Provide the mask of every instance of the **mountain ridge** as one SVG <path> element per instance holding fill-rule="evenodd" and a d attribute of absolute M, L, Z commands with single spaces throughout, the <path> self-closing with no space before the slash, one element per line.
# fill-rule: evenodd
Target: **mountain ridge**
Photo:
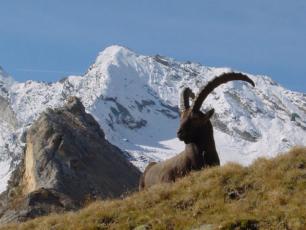
<path fill-rule="evenodd" d="M 50 107 L 55 108 L 63 105 L 64 101 L 70 96 L 76 96 L 80 98 L 85 107 L 87 112 L 93 115 L 105 132 L 107 140 L 128 152 L 132 162 L 142 170 L 149 161 L 164 160 L 182 151 L 184 145 L 176 139 L 175 134 L 178 124 L 178 97 L 181 89 L 187 86 L 197 92 L 201 86 L 214 77 L 223 73 L 233 71 L 229 68 L 221 68 L 207 67 L 197 63 L 175 61 L 174 59 L 158 55 L 148 56 L 138 54 L 124 47 L 115 45 L 107 48 L 98 55 L 95 61 L 83 76 L 69 76 L 60 81 L 49 83 L 30 81 L 21 83 L 14 81 L 9 87 L 6 99 L 10 108 L 16 116 L 17 124 L 15 128 L 7 128 L 7 122 L 0 121 L 1 134 L 0 139 L 0 154 L 3 159 L 0 164 L 7 165 L 18 161 L 24 145 L 22 137 L 31 123 L 45 110 Z M 291 91 L 284 88 L 267 76 L 258 76 L 247 74 L 256 84 L 255 88 L 238 81 L 228 83 L 217 88 L 207 99 L 202 108 L 205 110 L 212 107 L 216 108 L 216 113 L 212 120 L 215 130 L 216 145 L 222 162 L 234 161 L 245 164 L 249 164 L 256 158 L 260 156 L 273 156 L 279 152 L 285 151 L 292 146 L 306 144 L 306 121 L 302 119 L 306 116 L 306 94 Z M 7 166 L 1 175 L 10 171 Z M 4 184 L 6 179 L 1 180 Z"/>

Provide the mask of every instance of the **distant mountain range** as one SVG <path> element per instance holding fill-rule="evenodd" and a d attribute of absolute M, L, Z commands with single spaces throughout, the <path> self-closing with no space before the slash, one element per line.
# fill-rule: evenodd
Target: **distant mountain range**
<path fill-rule="evenodd" d="M 38 116 L 42 112 L 49 107 L 53 108 L 61 106 L 69 96 L 76 96 L 80 98 L 87 111 L 93 115 L 104 131 L 108 140 L 125 151 L 131 162 L 142 170 L 150 160 L 162 160 L 170 157 L 181 151 L 185 145 L 176 138 L 176 131 L 179 121 L 178 104 L 180 91 L 186 86 L 191 87 L 195 92 L 208 81 L 214 77 L 224 72 L 234 71 L 232 69 L 207 67 L 197 63 L 175 61 L 174 59 L 158 55 L 154 56 L 147 56 L 141 55 L 121 46 L 110 46 L 100 53 L 88 70 L 83 76 L 70 76 L 57 82 L 49 83 L 33 81 L 16 82 L 0 67 L 0 186 L 0 191 L 4 190 L 11 171 L 20 159 L 25 142 L 25 133 L 28 128 Z M 215 112 L 213 119 L 216 143 L 222 163 L 232 161 L 244 164 L 249 164 L 256 158 L 262 156 L 272 156 L 289 148 L 296 145 L 306 145 L 306 94 L 291 91 L 284 88 L 266 76 L 255 76 L 251 74 L 247 74 L 256 84 L 256 88 L 239 81 L 231 82 L 217 88 L 207 99 L 203 107 L 203 111 L 214 106 Z"/>

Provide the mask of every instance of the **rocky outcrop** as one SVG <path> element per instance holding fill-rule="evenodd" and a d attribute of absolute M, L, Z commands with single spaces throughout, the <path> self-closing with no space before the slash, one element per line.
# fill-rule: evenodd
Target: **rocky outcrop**
<path fill-rule="evenodd" d="M 5 98 L 0 95 L 0 116 L 2 120 L 6 122 L 10 125 L 15 128 L 17 125 L 17 120 L 15 115 L 8 102 Z"/>
<path fill-rule="evenodd" d="M 39 119 L 35 122 L 27 132 L 26 141 L 26 148 L 24 158 L 17 169 L 13 174 L 8 186 L 8 190 L 1 195 L 1 201 L 2 201 L 0 217 L 0 223 L 5 223 L 13 221 L 21 221 L 38 216 L 47 214 L 51 212 L 57 212 L 69 210 L 74 210 L 82 206 L 86 200 L 90 199 L 119 197 L 130 191 L 132 191 L 137 187 L 140 174 L 139 170 L 135 167 L 124 157 L 124 153 L 118 148 L 108 142 L 105 138 L 104 134 L 99 125 L 90 114 L 87 114 L 84 107 L 78 98 L 72 96 L 64 107 L 56 109 L 49 109 L 40 115 Z"/>

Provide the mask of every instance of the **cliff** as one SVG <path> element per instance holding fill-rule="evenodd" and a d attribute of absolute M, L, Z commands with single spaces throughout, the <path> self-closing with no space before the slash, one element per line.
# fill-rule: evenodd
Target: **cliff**
<path fill-rule="evenodd" d="M 91 115 L 85 112 L 85 108 L 77 97 L 70 97 L 66 105 L 56 109 L 49 109 L 41 114 L 37 121 L 31 126 L 26 135 L 26 147 L 23 160 L 14 172 L 9 182 L 8 188 L 1 196 L 0 223 L 5 223 L 13 221 L 23 221 L 34 217 L 51 213 L 79 209 L 87 200 L 119 197 L 137 188 L 140 172 L 125 158 L 125 153 L 107 141 L 104 134 L 99 125 Z"/>

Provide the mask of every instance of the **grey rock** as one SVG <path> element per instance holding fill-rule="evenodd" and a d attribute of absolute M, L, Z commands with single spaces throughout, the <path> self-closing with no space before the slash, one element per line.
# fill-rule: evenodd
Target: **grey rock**
<path fill-rule="evenodd" d="M 0 223 L 5 223 L 13 221 L 23 221 L 34 217 L 48 214 L 52 212 L 58 212 L 79 209 L 87 200 L 119 197 L 137 189 L 140 171 L 127 160 L 124 153 L 118 148 L 107 141 L 104 134 L 99 125 L 90 114 L 86 113 L 84 107 L 78 98 L 70 97 L 64 107 L 56 109 L 49 109 L 41 115 L 28 131 L 26 137 L 26 147 L 24 157 L 10 179 L 7 191 L 0 195 L 0 199 L 2 203 L 0 207 Z"/>
<path fill-rule="evenodd" d="M 106 101 L 109 101 L 114 103 L 116 106 L 117 107 L 113 107 L 113 106 L 110 108 L 113 116 L 115 118 L 111 117 L 111 120 L 116 122 L 118 124 L 122 124 L 126 126 L 127 128 L 132 129 L 139 129 L 147 125 L 147 121 L 142 119 L 138 120 L 135 119 L 131 114 L 127 108 L 118 102 L 116 98 L 108 97 L 103 99 Z M 110 122 L 109 121 L 109 126 L 113 129 L 112 123 Z"/>
<path fill-rule="evenodd" d="M 11 108 L 8 101 L 4 98 L 5 97 L 0 96 L 0 119 L 3 120 L 9 124 L 13 127 L 15 128 L 17 125 L 17 120 L 15 114 Z"/>
<path fill-rule="evenodd" d="M 76 206 L 74 201 L 64 194 L 60 193 L 55 190 L 50 189 L 41 188 L 37 190 L 26 195 L 22 197 L 20 201 L 16 200 L 12 200 L 8 205 L 7 209 L 3 212 L 1 217 L 0 222 L 2 224 L 13 222 L 20 222 L 40 216 L 47 215 L 51 213 L 61 213 L 67 211 L 75 210 L 79 207 Z M 14 198 L 17 199 L 17 197 Z"/>

